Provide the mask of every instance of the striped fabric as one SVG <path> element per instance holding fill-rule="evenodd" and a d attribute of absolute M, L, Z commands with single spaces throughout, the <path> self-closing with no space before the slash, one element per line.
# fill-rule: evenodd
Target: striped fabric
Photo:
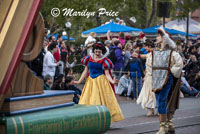
<path fill-rule="evenodd" d="M 113 64 L 111 60 L 107 58 L 105 58 L 103 65 L 104 69 L 112 69 L 113 68 Z"/>
<path fill-rule="evenodd" d="M 89 62 L 90 56 L 86 56 L 82 59 L 81 64 L 87 66 Z"/>

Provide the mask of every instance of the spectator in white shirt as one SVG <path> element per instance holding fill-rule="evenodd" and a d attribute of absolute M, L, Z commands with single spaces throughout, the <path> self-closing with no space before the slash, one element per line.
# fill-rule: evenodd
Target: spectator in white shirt
<path fill-rule="evenodd" d="M 96 33 L 95 32 L 91 32 L 89 36 L 87 38 L 85 42 L 85 46 L 86 46 L 91 43 L 94 42 L 92 43 L 96 42 L 95 36 L 96 38 Z"/>
<path fill-rule="evenodd" d="M 45 54 L 43 62 L 43 71 L 42 73 L 43 77 L 47 75 L 48 74 L 54 78 L 56 69 L 56 66 L 60 66 L 59 65 L 58 61 L 56 64 L 53 54 L 58 51 L 57 50 L 57 49 L 56 45 L 57 47 L 57 42 L 53 42 L 48 46 L 48 50 L 50 50 Z"/>
<path fill-rule="evenodd" d="M 87 54 L 89 54 L 92 49 L 93 44 L 97 42 L 96 41 L 95 36 L 96 38 L 96 33 L 95 32 L 91 32 L 89 36 L 88 37 L 85 42 L 85 46 L 87 47 Z"/>

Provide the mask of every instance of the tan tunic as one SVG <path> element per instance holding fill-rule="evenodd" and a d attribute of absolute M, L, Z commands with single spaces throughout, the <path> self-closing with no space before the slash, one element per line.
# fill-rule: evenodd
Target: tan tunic
<path fill-rule="evenodd" d="M 171 113 L 174 113 L 177 108 L 178 108 L 179 104 L 179 100 L 180 86 L 180 78 L 183 66 L 183 63 L 182 58 L 178 52 L 174 51 L 172 53 L 170 69 L 171 72 L 174 77 L 173 80 L 173 84 L 172 89 L 169 94 L 168 96 L 167 103 L 167 111 Z M 152 68 L 152 59 L 151 52 L 147 59 L 146 66 L 148 68 Z M 149 75 L 153 76 L 152 75 L 152 70 Z"/>
<path fill-rule="evenodd" d="M 178 54 L 175 50 L 174 52 L 173 50 L 172 55 L 170 69 L 170 70 L 174 77 L 179 78 L 181 74 L 183 66 L 183 62 L 182 58 L 179 53 Z M 152 57 L 151 52 L 147 58 L 146 66 L 150 68 L 152 68 Z M 151 70 L 150 75 L 152 75 L 152 71 Z"/>

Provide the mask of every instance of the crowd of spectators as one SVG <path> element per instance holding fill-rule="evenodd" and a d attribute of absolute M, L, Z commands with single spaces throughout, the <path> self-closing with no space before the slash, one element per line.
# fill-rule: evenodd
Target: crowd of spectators
<path fill-rule="evenodd" d="M 73 46 L 66 45 L 61 36 L 57 36 L 57 40 L 53 35 L 48 38 L 44 38 L 43 47 L 40 53 L 36 59 L 31 62 L 27 63 L 29 67 L 33 70 L 36 75 L 44 79 L 44 89 L 47 90 L 51 89 L 54 90 L 74 90 L 76 93 L 74 100 L 77 104 L 79 98 L 81 94 L 81 90 L 71 84 L 73 80 L 73 67 L 77 64 L 77 60 L 74 55 L 78 55 L 82 58 L 90 53 L 89 51 L 94 43 L 100 41 L 100 39 L 96 38 L 95 33 L 91 33 L 84 43 L 79 46 Z M 115 92 L 123 96 L 127 96 L 129 98 L 136 99 L 139 95 L 140 91 L 142 87 L 143 80 L 145 73 L 145 58 L 142 57 L 152 51 L 156 45 L 153 40 L 147 39 L 144 40 L 144 34 L 141 34 L 139 38 L 135 38 L 127 39 L 124 33 L 120 33 L 118 37 L 110 38 L 110 33 L 108 30 L 107 36 L 107 40 L 102 41 L 105 45 L 109 52 L 108 58 L 110 58 L 113 63 L 114 67 L 112 71 L 112 75 L 119 80 L 118 86 L 115 86 Z M 177 41 L 177 50 L 183 58 L 184 68 L 181 80 L 182 80 L 181 91 L 184 95 L 196 96 L 196 97 L 200 95 L 200 37 L 196 40 L 190 41 L 187 44 L 182 41 Z M 69 64 L 69 56 L 74 56 L 73 62 Z"/>
<path fill-rule="evenodd" d="M 71 46 L 66 45 L 62 38 L 62 36 L 58 36 L 57 39 L 53 36 L 51 36 L 48 38 L 45 37 L 43 43 L 43 47 L 41 51 L 37 57 L 31 62 L 26 63 L 30 66 L 28 67 L 32 69 L 35 75 L 43 79 L 44 81 L 44 90 L 74 90 L 75 92 L 73 100 L 77 104 L 81 94 L 81 90 L 73 85 L 72 82 L 74 78 L 72 68 L 76 65 L 77 61 L 77 60 L 74 56 L 73 61 L 70 65 L 69 60 L 69 55 L 76 55 L 80 54 L 83 50 L 82 46 L 78 49 L 76 49 L 73 45 Z"/>

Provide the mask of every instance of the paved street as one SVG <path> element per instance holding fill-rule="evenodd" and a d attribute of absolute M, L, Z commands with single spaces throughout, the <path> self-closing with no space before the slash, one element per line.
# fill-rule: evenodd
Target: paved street
<path fill-rule="evenodd" d="M 117 96 L 118 101 L 123 112 L 125 119 L 125 120 L 115 123 L 113 123 L 110 130 L 105 133 L 108 134 L 155 134 L 156 132 L 159 128 L 159 125 L 158 116 L 148 117 L 145 116 L 147 111 L 142 109 L 140 105 L 137 105 L 135 101 L 131 100 L 127 100 L 125 97 L 121 97 Z M 176 134 L 199 134 L 200 132 L 200 98 L 188 97 L 187 98 L 181 99 L 180 100 L 180 107 L 176 112 L 174 119 L 174 121 L 176 129 Z"/>

